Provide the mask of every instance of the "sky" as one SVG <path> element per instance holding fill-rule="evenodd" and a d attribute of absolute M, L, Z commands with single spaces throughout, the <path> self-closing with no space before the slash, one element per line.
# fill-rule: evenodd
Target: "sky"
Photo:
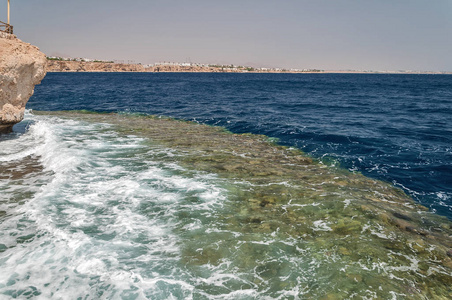
<path fill-rule="evenodd" d="M 379 70 L 452 71 L 452 0 L 231 0 L 71 0 L 11 0 L 11 21 L 16 35 L 24 41 L 34 44 L 49 56 L 82 57 L 107 60 L 120 60 L 145 64 L 165 61 L 244 65 L 249 66 L 333 70 Z M 0 20 L 6 21 L 7 0 L 0 0 Z"/>

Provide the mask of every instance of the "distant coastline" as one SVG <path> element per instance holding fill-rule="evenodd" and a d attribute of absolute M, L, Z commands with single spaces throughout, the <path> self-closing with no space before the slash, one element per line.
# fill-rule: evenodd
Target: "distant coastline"
<path fill-rule="evenodd" d="M 170 63 L 168 62 L 145 65 L 138 63 L 128 63 L 108 61 L 81 59 L 68 59 L 49 57 L 47 59 L 47 72 L 150 72 L 154 73 L 161 72 L 165 72 L 169 73 L 174 72 L 209 73 L 323 73 L 378 74 L 452 74 L 452 72 L 418 71 L 374 71 L 352 70 L 331 70 L 309 69 L 292 69 L 270 68 L 257 68 L 246 66 L 222 65 L 213 65 L 190 63 Z"/>
<path fill-rule="evenodd" d="M 57 60 L 47 59 L 47 71 L 50 72 L 181 72 L 204 73 L 320 73 L 324 71 L 320 70 L 291 70 L 275 68 L 256 68 L 243 66 L 223 65 L 209 65 L 185 63 L 159 63 L 150 65 L 146 65 L 130 63 L 104 62 L 96 61 L 83 61 Z"/>

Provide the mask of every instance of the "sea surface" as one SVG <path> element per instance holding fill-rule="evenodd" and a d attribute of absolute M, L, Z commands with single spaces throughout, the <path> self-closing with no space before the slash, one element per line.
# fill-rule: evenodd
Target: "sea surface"
<path fill-rule="evenodd" d="M 319 74 L 63 73 L 49 73 L 28 103 L 25 119 L 9 134 L 0 137 L 0 298 L 41 299 L 449 299 L 452 293 L 452 75 Z"/>

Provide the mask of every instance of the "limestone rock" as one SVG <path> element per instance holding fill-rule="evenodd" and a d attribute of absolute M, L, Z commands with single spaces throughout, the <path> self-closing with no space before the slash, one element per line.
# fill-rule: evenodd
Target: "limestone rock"
<path fill-rule="evenodd" d="M 0 35 L 0 132 L 7 132 L 11 129 L 13 125 L 21 121 L 24 115 L 25 105 L 33 93 L 35 85 L 40 83 L 46 73 L 46 56 L 36 47 L 24 42 L 12 35 L 5 35 Z"/>

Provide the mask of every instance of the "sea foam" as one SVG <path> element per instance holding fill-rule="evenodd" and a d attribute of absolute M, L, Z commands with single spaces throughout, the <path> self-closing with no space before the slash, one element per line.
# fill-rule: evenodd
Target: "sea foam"
<path fill-rule="evenodd" d="M 41 186 L 30 200 L 18 207 L 15 215 L 0 223 L 2 243 L 6 249 L 0 253 L 2 268 L 0 279 L 0 294 L 12 297 L 65 298 L 98 298 L 113 299 L 128 298 L 145 299 L 150 297 L 171 298 L 190 297 L 193 288 L 178 263 L 180 258 L 179 238 L 174 232 L 174 228 L 199 228 L 198 219 L 190 217 L 182 223 L 176 215 L 182 210 L 206 214 L 223 198 L 222 189 L 212 184 L 213 176 L 206 174 L 190 173 L 174 163 L 166 165 L 152 160 L 152 151 L 143 138 L 132 136 L 120 137 L 105 124 L 88 124 L 76 121 L 53 118 L 27 116 L 34 121 L 27 132 L 11 144 L 17 144 L 15 154 L 9 144 L 9 156 L 3 156 L 6 161 L 17 160 L 32 155 L 37 156 L 44 169 L 42 174 L 51 173 L 51 177 L 46 184 Z M 190 207 L 185 204 L 187 195 L 192 199 Z M 164 149 L 158 147 L 157 151 L 161 156 Z"/>

